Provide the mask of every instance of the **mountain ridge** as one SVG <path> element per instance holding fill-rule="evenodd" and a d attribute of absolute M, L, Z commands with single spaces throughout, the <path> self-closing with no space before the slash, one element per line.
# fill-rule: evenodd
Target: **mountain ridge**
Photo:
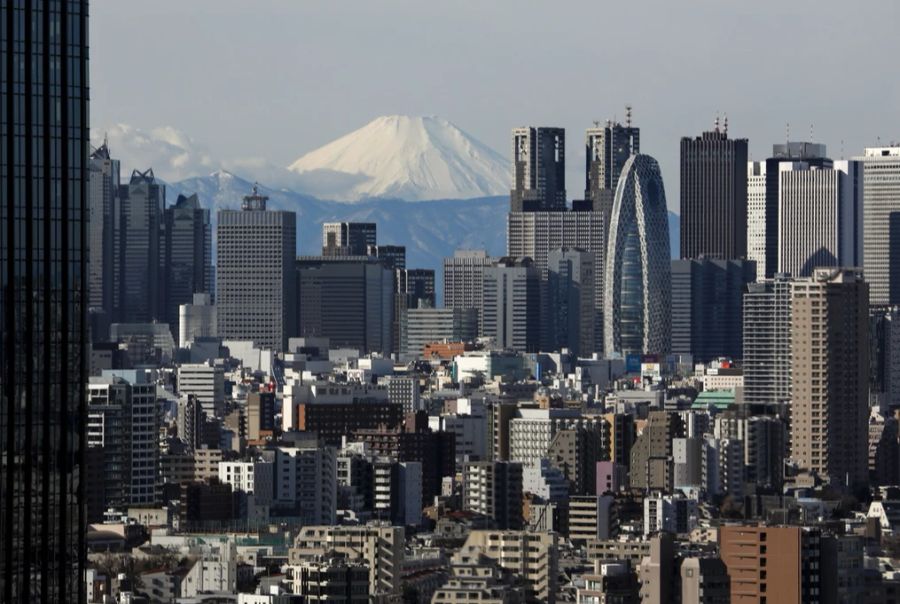
<path fill-rule="evenodd" d="M 510 173 L 508 160 L 450 122 L 437 116 L 417 116 L 391 115 L 376 118 L 360 128 L 303 155 L 288 166 L 288 170 L 314 182 L 326 178 L 332 179 L 334 186 L 329 192 L 325 186 L 324 196 L 337 200 L 360 201 L 372 198 L 397 198 L 409 201 L 428 201 L 440 199 L 467 199 L 508 194 L 510 186 Z"/>

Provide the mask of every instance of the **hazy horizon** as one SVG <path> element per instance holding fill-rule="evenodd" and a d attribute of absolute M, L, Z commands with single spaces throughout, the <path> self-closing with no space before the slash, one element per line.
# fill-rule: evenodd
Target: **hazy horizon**
<path fill-rule="evenodd" d="M 151 3 L 93 3 L 91 18 L 91 126 L 100 132 L 120 123 L 172 137 L 190 137 L 193 152 L 183 160 L 186 171 L 225 166 L 287 165 L 302 155 L 385 114 L 440 115 L 508 158 L 511 128 L 521 125 L 555 125 L 567 128 L 567 186 L 570 198 L 580 197 L 583 186 L 583 132 L 594 120 L 623 119 L 626 103 L 634 107 L 634 123 L 641 128 L 642 151 L 660 160 L 671 210 L 678 207 L 678 146 L 680 138 L 710 129 L 717 114 L 729 119 L 729 135 L 749 139 L 752 158 L 766 157 L 773 143 L 790 139 L 824 142 L 833 158 L 859 156 L 865 147 L 900 139 L 900 89 L 893 60 L 900 47 L 893 30 L 900 19 L 900 5 L 883 0 L 850 7 L 834 1 L 734 5 L 706 0 L 688 5 L 657 1 L 612 5 L 590 2 L 530 5 L 507 0 L 489 3 L 351 2 L 347 3 L 213 0 L 161 0 Z"/>

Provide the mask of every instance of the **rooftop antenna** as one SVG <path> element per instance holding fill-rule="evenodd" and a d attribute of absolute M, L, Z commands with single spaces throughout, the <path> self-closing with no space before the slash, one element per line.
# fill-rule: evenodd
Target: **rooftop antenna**
<path fill-rule="evenodd" d="M 720 131 L 720 120 L 719 113 L 717 110 L 716 116 L 714 122 L 714 131 L 717 133 L 721 132 Z"/>
<path fill-rule="evenodd" d="M 593 122 L 592 122 L 595 128 L 599 128 L 600 124 L 600 121 L 598 120 L 593 120 Z"/>
<path fill-rule="evenodd" d="M 632 106 L 628 103 L 625 107 L 626 111 L 626 126 L 630 128 L 632 124 Z"/>
<path fill-rule="evenodd" d="M 810 142 L 812 142 L 815 140 L 814 137 L 814 124 L 812 123 L 810 123 Z"/>
<path fill-rule="evenodd" d="M 108 147 L 108 132 L 104 132 L 103 146 L 106 147 Z"/>
<path fill-rule="evenodd" d="M 786 143 L 789 143 L 790 139 L 790 124 L 788 121 L 786 124 Z"/>
<path fill-rule="evenodd" d="M 724 116 L 724 133 L 727 138 L 728 130 L 728 119 L 727 112 Z"/>

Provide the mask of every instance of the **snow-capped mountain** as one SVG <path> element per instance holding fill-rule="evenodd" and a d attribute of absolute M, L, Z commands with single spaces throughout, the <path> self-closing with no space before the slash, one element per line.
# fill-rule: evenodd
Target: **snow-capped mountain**
<path fill-rule="evenodd" d="M 361 128 L 302 156 L 287 168 L 318 183 L 317 196 L 345 201 L 356 201 L 368 198 L 390 198 L 411 201 L 446 199 L 464 199 L 508 194 L 510 187 L 510 169 L 508 160 L 446 120 L 436 116 L 418 117 L 396 115 L 377 118 Z"/>

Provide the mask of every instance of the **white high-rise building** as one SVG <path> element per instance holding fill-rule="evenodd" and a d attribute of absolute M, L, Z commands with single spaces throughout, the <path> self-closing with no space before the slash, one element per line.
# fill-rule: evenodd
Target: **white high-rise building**
<path fill-rule="evenodd" d="M 178 343 L 179 348 L 187 348 L 196 338 L 212 338 L 218 336 L 216 306 L 212 304 L 209 293 L 198 293 L 193 295 L 193 300 L 191 304 L 183 304 L 179 306 L 179 315 L 178 320 L 179 324 Z"/>
<path fill-rule="evenodd" d="M 866 281 L 870 284 L 870 301 L 873 306 L 894 305 L 900 303 L 900 146 L 866 148 L 864 157 L 858 158 L 864 165 L 863 173 L 864 187 L 863 208 L 864 220 L 863 263 Z"/>
<path fill-rule="evenodd" d="M 748 172 L 747 183 L 748 188 L 747 201 L 748 230 L 747 237 L 747 259 L 756 262 L 757 281 L 765 278 L 767 252 L 766 207 L 766 161 L 750 161 L 748 165 Z"/>
<path fill-rule="evenodd" d="M 858 177 L 860 164 L 854 161 L 834 162 L 834 168 L 822 168 L 803 161 L 779 163 L 778 200 L 778 272 L 790 274 L 794 277 L 807 277 L 818 267 L 856 266 L 861 259 L 857 257 L 861 228 L 857 213 L 861 206 L 862 182 Z"/>
<path fill-rule="evenodd" d="M 218 215 L 217 238 L 218 252 L 216 274 L 216 296 L 218 333 L 224 340 L 251 340 L 257 347 L 279 351 L 284 350 L 288 337 L 295 335 L 296 306 L 295 302 L 296 216 L 294 212 L 265 210 L 267 197 L 260 195 L 254 186 L 253 194 L 245 196 L 242 210 L 219 210 Z"/>
<path fill-rule="evenodd" d="M 184 396 L 193 395 L 200 403 L 204 412 L 211 418 L 222 417 L 224 413 L 225 394 L 224 385 L 224 371 L 222 367 L 217 367 L 210 363 L 186 364 L 177 367 L 177 389 L 179 394 Z"/>

